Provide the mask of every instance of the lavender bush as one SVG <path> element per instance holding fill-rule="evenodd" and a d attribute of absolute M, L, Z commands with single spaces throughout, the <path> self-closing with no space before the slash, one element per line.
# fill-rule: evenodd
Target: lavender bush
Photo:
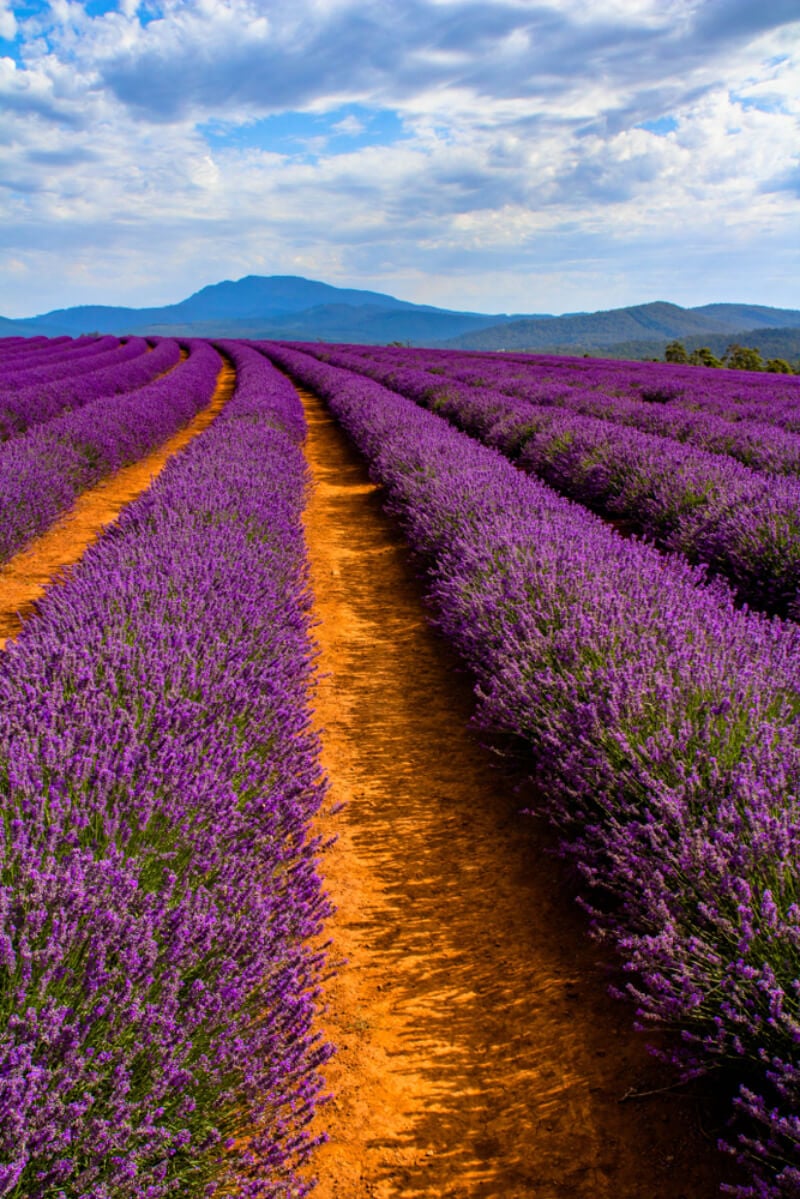
<path fill-rule="evenodd" d="M 620 537 L 595 516 L 518 471 L 501 454 L 466 437 L 438 417 L 362 376 L 332 367 L 294 349 L 265 343 L 269 356 L 322 396 L 366 457 L 414 547 L 428 563 L 431 593 L 441 626 L 476 674 L 481 726 L 511 734 L 532 761 L 546 815 L 560 828 L 564 850 L 576 860 L 586 881 L 595 933 L 615 945 L 630 976 L 628 994 L 637 1002 L 640 1022 L 676 1030 L 674 1059 L 686 1075 L 715 1070 L 730 1088 L 741 1119 L 731 1138 L 747 1161 L 751 1182 L 735 1191 L 741 1198 L 796 1199 L 800 1185 L 800 1069 L 796 1062 L 800 1033 L 800 749 L 799 628 L 736 608 L 724 582 L 708 583 L 678 555 L 664 555 L 642 542 Z"/>
<path fill-rule="evenodd" d="M 211 399 L 221 364 L 218 353 L 206 342 L 193 342 L 190 357 L 168 374 L 146 386 L 123 396 L 104 396 L 32 430 L 0 447 L 0 562 L 5 561 L 46 528 L 89 486 L 152 450 L 191 419 Z"/>
<path fill-rule="evenodd" d="M 80 350 L 91 345 L 96 345 L 98 339 L 93 336 L 83 336 L 75 339 L 65 336 L 51 338 L 43 337 L 16 339 L 16 344 L 11 344 L 15 339 L 0 339 L 0 351 L 10 367 L 12 362 L 21 367 L 34 366 L 37 362 L 43 365 L 61 356 L 65 350 Z M 30 363 L 24 363 L 25 357 L 30 357 Z M 100 350 L 108 348 L 105 344 Z"/>
<path fill-rule="evenodd" d="M 0 395 L 34 383 L 48 382 L 67 374 L 93 370 L 98 365 L 105 365 L 106 355 L 114 355 L 121 347 L 119 338 L 108 336 L 100 338 L 88 338 L 73 342 L 65 347 L 57 347 L 44 363 L 38 354 L 27 364 L 18 361 L 0 373 Z"/>
<path fill-rule="evenodd" d="M 31 337 L 17 336 L 0 338 L 0 357 L 8 361 L 22 353 L 34 353 L 41 349 L 52 348 L 70 341 L 69 337 L 65 335 L 53 338 L 48 338 L 42 335 Z"/>
<path fill-rule="evenodd" d="M 316 1069 L 328 1052 L 311 1028 L 322 958 L 308 947 L 327 909 L 315 868 L 310 822 L 321 801 L 316 739 L 309 730 L 308 586 L 301 521 L 306 474 L 297 439 L 303 424 L 297 396 L 266 362 L 242 348 L 239 355 L 244 379 L 221 417 L 168 465 L 156 482 L 89 551 L 65 584 L 52 589 L 17 641 L 0 658 L 0 861 L 0 1195 L 19 1199 L 160 1199 L 165 1196 L 301 1197 L 310 1187 L 296 1173 L 314 1141 L 307 1126 L 321 1088 Z"/>
<path fill-rule="evenodd" d="M 777 614 L 800 618 L 800 479 L 771 477 L 730 459 L 684 444 L 554 406 L 535 405 L 497 391 L 439 377 L 419 369 L 380 365 L 348 350 L 314 347 L 314 353 L 327 361 L 383 379 L 399 392 L 447 417 L 465 431 L 498 448 L 563 493 L 611 518 L 624 519 L 629 526 L 662 546 L 727 577 L 743 601 Z"/>
<path fill-rule="evenodd" d="M 624 396 L 700 410 L 725 410 L 733 421 L 740 419 L 745 411 L 763 411 L 784 404 L 800 404 L 800 378 L 767 373 L 732 370 L 728 371 L 672 364 L 537 355 L 499 354 L 463 354 L 457 351 L 419 351 L 420 357 L 429 362 L 435 355 L 437 367 L 458 362 L 461 368 L 474 370 L 473 382 L 483 386 L 499 369 L 508 376 L 513 372 L 522 385 L 563 390 L 596 390 L 602 394 Z"/>
<path fill-rule="evenodd" d="M 31 385 L 0 398 L 0 441 L 19 435 L 34 425 L 45 423 L 67 410 L 74 410 L 102 397 L 125 394 L 146 385 L 177 364 L 181 357 L 179 344 L 171 339 L 161 339 L 150 352 L 144 339 L 132 339 L 115 354 L 113 364 L 99 367 L 88 373 L 61 377 L 51 382 Z"/>
<path fill-rule="evenodd" d="M 504 392 L 536 404 L 555 405 L 633 425 L 646 431 L 685 440 L 715 452 L 728 453 L 749 465 L 781 473 L 795 473 L 790 461 L 785 469 L 769 450 L 785 456 L 777 429 L 800 429 L 800 378 L 748 372 L 718 370 L 662 364 L 499 354 L 476 355 L 459 352 L 352 346 L 346 352 L 361 358 L 365 364 L 404 370 L 415 368 L 480 387 Z M 759 439 L 767 441 L 765 455 L 759 448 Z"/>
<path fill-rule="evenodd" d="M 767 474 L 800 475 L 800 436 L 772 424 L 776 411 L 800 413 L 800 379 L 795 382 L 793 404 L 786 399 L 787 387 L 773 388 L 766 396 L 761 389 L 755 410 L 752 402 L 747 411 L 756 411 L 757 417 L 743 418 L 740 396 L 735 392 L 726 403 L 718 399 L 715 405 L 679 402 L 684 398 L 680 385 L 668 376 L 663 378 L 660 364 L 638 379 L 635 393 L 627 395 L 620 378 L 607 372 L 585 373 L 579 385 L 554 387 L 540 380 L 537 372 L 530 368 L 521 375 L 519 367 L 500 359 L 478 366 L 463 359 L 449 359 L 445 368 L 437 355 L 416 356 L 418 367 L 475 386 L 497 390 L 537 404 L 550 403 L 568 410 L 677 440 L 716 454 L 729 456 Z"/>

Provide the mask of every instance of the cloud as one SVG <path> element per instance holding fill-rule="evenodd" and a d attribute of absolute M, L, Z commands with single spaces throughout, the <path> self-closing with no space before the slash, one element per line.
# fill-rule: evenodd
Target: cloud
<path fill-rule="evenodd" d="M 17 23 L 15 17 L 8 0 L 0 0 L 0 39 L 11 40 L 15 37 L 17 30 Z"/>
<path fill-rule="evenodd" d="M 713 0 L 694 9 L 625 4 L 572 12 L 570 4 L 490 3 L 456 0 L 444 5 L 418 0 L 389 8 L 383 0 L 348 0 L 332 5 L 275 0 L 267 11 L 248 0 L 168 0 L 159 7 L 158 17 L 143 24 L 129 7 L 91 20 L 83 7 L 60 0 L 61 26 L 57 34 L 59 53 L 129 109 L 158 123 L 230 114 L 242 117 L 360 101 L 396 107 L 440 104 L 474 116 L 485 101 L 517 101 L 551 106 L 572 114 L 583 96 L 584 115 L 593 115 L 588 98 L 615 106 L 653 79 L 675 97 L 718 78 L 719 59 L 733 41 L 745 39 L 749 24 L 758 33 L 790 22 L 792 0 L 764 7 L 739 0 Z"/>
<path fill-rule="evenodd" d="M 349 137 L 354 137 L 365 132 L 366 128 L 365 124 L 354 115 L 351 114 L 341 120 L 336 122 L 332 127 L 332 132 L 338 135 Z"/>
<path fill-rule="evenodd" d="M 77 299 L 157 302 L 234 273 L 306 273 L 350 284 L 400 288 L 406 297 L 462 306 L 464 281 L 484 279 L 486 299 L 469 307 L 564 310 L 606 304 L 609 277 L 629 301 L 652 298 L 669 282 L 677 299 L 686 276 L 704 299 L 726 298 L 713 288 L 732 285 L 725 247 L 737 246 L 738 262 L 762 265 L 743 281 L 738 297 L 800 305 L 789 266 L 799 267 L 795 192 L 800 104 L 800 27 L 791 4 L 752 5 L 741 0 L 610 0 L 599 10 L 580 0 L 414 0 L 392 7 L 380 0 L 273 0 L 268 7 L 248 0 L 131 0 L 94 17 L 86 5 L 57 0 L 48 11 L 19 21 L 20 62 L 0 58 L 0 178 L 0 288 L 6 253 L 18 283 L 8 290 L 20 313 Z M 537 272 L 549 290 L 521 306 Z"/>
<path fill-rule="evenodd" d="M 707 44 L 712 44 L 752 38 L 756 35 L 783 27 L 799 20 L 796 0 L 771 0 L 768 4 L 760 0 L 708 0 L 698 8 L 694 32 Z"/>

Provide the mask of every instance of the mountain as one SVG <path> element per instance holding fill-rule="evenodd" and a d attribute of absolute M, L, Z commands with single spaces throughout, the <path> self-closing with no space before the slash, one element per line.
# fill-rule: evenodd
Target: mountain
<path fill-rule="evenodd" d="M 481 350 L 497 349 L 518 350 L 532 350 L 556 345 L 571 346 L 585 350 L 598 349 L 622 341 L 682 338 L 696 334 L 729 333 L 744 327 L 717 317 L 662 301 L 647 304 L 596 312 L 557 317 L 545 321 L 525 319 L 508 321 L 502 325 L 467 333 L 448 340 L 448 347 Z M 718 308 L 737 307 L 719 304 Z"/>
<path fill-rule="evenodd" d="M 686 336 L 680 339 L 688 352 L 706 345 L 720 360 L 730 344 L 734 342 L 757 349 L 765 361 L 779 357 L 800 370 L 800 325 L 786 328 L 769 328 L 763 327 L 746 330 L 738 330 L 734 333 Z M 625 360 L 662 359 L 669 339 L 662 338 L 657 340 L 636 340 L 616 342 L 593 351 L 579 351 L 597 357 Z M 559 345 L 555 344 L 534 351 L 567 356 L 575 355 L 578 351 L 574 345 Z"/>
<path fill-rule="evenodd" d="M 36 323 L 39 318 L 33 318 L 29 320 L 17 320 L 0 317 L 0 338 L 6 337 L 33 336 L 57 336 L 60 334 Z"/>
<path fill-rule="evenodd" d="M 774 308 L 764 306 L 737 304 L 708 304 L 691 311 L 726 323 L 733 330 L 755 330 L 761 328 L 773 330 L 777 329 L 800 328 L 800 311 Z"/>
<path fill-rule="evenodd" d="M 78 335 L 89 332 L 121 334 L 155 334 L 179 336 L 218 336 L 376 342 L 391 340 L 441 339 L 504 323 L 514 318 L 501 314 L 490 315 L 452 311 L 403 301 L 381 293 L 335 287 L 329 284 L 292 276 L 249 276 L 235 282 L 227 281 L 205 287 L 177 304 L 142 309 L 95 305 L 61 309 L 21 321 L 3 322 L 6 336 L 17 332 Z"/>
<path fill-rule="evenodd" d="M 250 276 L 209 285 L 178 303 L 157 307 L 84 306 L 61 309 L 19 321 L 0 317 L 0 336 L 44 334 L 50 336 L 81 333 L 154 334 L 177 336 L 268 338 L 378 344 L 395 341 L 474 350 L 524 350 L 574 353 L 595 352 L 617 353 L 614 347 L 637 347 L 637 356 L 661 356 L 666 342 L 676 338 L 692 344 L 710 344 L 714 337 L 759 345 L 765 356 L 786 356 L 767 352 L 752 337 L 800 329 L 800 311 L 745 304 L 711 304 L 689 309 L 663 301 L 592 313 L 580 312 L 556 316 L 545 314 L 481 314 L 414 304 L 380 292 L 337 287 L 318 281 L 292 276 Z"/>
<path fill-rule="evenodd" d="M 218 336 L 380 344 L 395 340 L 425 344 L 489 326 L 497 327 L 497 321 L 508 318 L 487 317 L 409 305 L 400 310 L 367 304 L 356 306 L 339 303 L 322 305 L 300 311 L 257 318 L 236 318 L 226 317 L 209 320 L 197 320 L 187 325 L 153 323 L 146 331 L 166 335 Z"/>

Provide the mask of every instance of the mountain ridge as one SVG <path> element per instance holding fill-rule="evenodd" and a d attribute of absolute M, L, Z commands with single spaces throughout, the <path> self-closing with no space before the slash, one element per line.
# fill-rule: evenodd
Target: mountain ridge
<path fill-rule="evenodd" d="M 595 312 L 504 314 L 452 310 L 400 300 L 386 293 L 337 286 L 299 276 L 250 276 L 210 284 L 175 304 L 142 308 L 108 305 L 84 305 L 54 310 L 30 318 L 16 319 L 0 317 L 0 336 L 98 333 L 181 336 L 266 338 L 380 344 L 389 341 L 470 350 L 552 350 L 597 351 L 617 345 L 646 343 L 647 348 L 677 338 L 731 337 L 752 332 L 800 330 L 800 311 L 743 303 L 712 303 L 688 309 L 664 300 Z"/>

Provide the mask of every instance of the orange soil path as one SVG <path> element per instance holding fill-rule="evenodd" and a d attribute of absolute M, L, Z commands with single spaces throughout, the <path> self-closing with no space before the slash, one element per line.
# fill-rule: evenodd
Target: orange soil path
<path fill-rule="evenodd" d="M 171 457 L 207 428 L 231 396 L 235 385 L 235 371 L 231 363 L 224 359 L 212 399 L 209 404 L 182 429 L 145 458 L 125 468 L 79 496 L 74 506 L 50 528 L 0 568 L 0 649 L 18 633 L 49 585 L 78 561 L 87 547 L 101 535 L 105 527 L 116 520 L 123 508 L 145 491 L 164 468 Z"/>
<path fill-rule="evenodd" d="M 329 927 L 334 957 L 347 959 L 328 987 L 324 1032 L 340 1049 L 325 1071 L 334 1098 L 318 1117 L 332 1138 L 315 1156 L 319 1199 L 713 1199 L 728 1164 L 714 1149 L 705 1100 L 681 1090 L 620 1103 L 628 1093 L 661 1089 L 673 1080 L 647 1053 L 625 1006 L 609 998 L 602 952 L 591 943 L 547 829 L 518 813 L 520 802 L 490 756 L 465 729 L 473 706 L 471 684 L 447 648 L 426 622 L 418 583 L 396 526 L 382 513 L 380 490 L 369 483 L 363 464 L 317 399 L 302 392 L 310 428 L 306 450 L 314 482 L 305 519 L 316 606 L 320 677 L 315 707 L 333 803 L 347 803 L 342 813 L 325 817 L 321 831 L 339 837 L 321 863 L 337 911 Z"/>

